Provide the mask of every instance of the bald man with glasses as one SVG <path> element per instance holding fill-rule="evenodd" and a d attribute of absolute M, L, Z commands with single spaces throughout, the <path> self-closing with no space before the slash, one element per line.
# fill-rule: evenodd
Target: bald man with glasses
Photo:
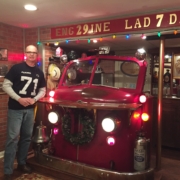
<path fill-rule="evenodd" d="M 26 46 L 26 59 L 24 62 L 14 65 L 9 71 L 6 75 L 3 84 L 3 90 L 9 95 L 8 108 L 7 136 L 4 157 L 4 180 L 12 180 L 13 168 L 14 161 L 16 154 L 17 150 L 17 159 L 18 165 L 16 169 L 24 173 L 31 173 L 32 171 L 30 167 L 26 165 L 26 161 L 31 140 L 33 130 L 34 122 L 34 110 L 36 101 L 45 96 L 46 90 L 46 83 L 43 72 L 37 67 L 37 56 L 38 52 L 36 47 L 32 45 Z"/>

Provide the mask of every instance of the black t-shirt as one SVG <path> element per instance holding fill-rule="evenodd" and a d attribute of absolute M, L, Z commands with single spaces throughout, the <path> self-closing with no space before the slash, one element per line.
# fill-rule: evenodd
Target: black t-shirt
<path fill-rule="evenodd" d="M 36 96 L 40 88 L 46 87 L 46 83 L 43 72 L 37 67 L 32 67 L 28 66 L 25 62 L 21 63 L 20 63 L 13 66 L 6 75 L 5 78 L 9 80 L 13 83 L 12 87 L 15 92 L 16 93 L 21 97 L 30 97 L 32 98 Z M 34 107 L 34 105 L 30 105 L 26 107 L 22 106 L 19 102 L 9 97 L 8 107 L 11 109 L 17 110 L 18 109 L 26 109 Z"/>

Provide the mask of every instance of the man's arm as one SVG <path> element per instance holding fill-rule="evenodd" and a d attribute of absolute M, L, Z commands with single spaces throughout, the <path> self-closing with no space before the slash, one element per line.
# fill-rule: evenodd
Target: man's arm
<path fill-rule="evenodd" d="M 2 87 L 2 88 L 11 98 L 16 100 L 17 102 L 21 97 L 17 94 L 16 94 L 14 90 L 12 88 L 13 83 L 9 80 L 8 79 L 4 79 L 4 81 Z"/>
<path fill-rule="evenodd" d="M 35 101 L 37 101 L 45 96 L 46 92 L 46 87 L 42 87 L 44 88 L 40 88 L 37 95 L 34 97 Z"/>

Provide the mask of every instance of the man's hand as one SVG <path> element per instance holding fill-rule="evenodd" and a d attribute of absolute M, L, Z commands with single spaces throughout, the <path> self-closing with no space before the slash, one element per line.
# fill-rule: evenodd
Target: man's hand
<path fill-rule="evenodd" d="M 18 102 L 25 107 L 30 106 L 28 105 L 33 105 L 35 102 L 36 101 L 32 98 L 20 98 L 19 97 Z"/>

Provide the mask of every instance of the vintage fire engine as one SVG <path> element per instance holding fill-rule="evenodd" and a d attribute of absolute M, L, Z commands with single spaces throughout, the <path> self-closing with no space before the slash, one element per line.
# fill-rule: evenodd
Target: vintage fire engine
<path fill-rule="evenodd" d="M 150 166 L 150 153 L 151 125 L 152 97 L 147 93 L 143 92 L 147 66 L 146 60 L 142 58 L 140 60 L 134 57 L 99 55 L 76 59 L 64 64 L 60 71 L 55 70 L 54 75 L 61 74 L 57 87 L 54 91 L 50 91 L 48 96 L 40 100 L 39 104 L 45 105 L 48 124 L 44 125 L 44 119 L 41 120 L 41 124 L 37 128 L 33 140 L 36 145 L 34 148 L 36 160 L 39 164 L 53 169 L 59 173 L 59 179 L 63 179 L 65 175 L 70 179 L 85 179 L 94 180 L 105 179 L 114 180 L 118 179 L 123 180 L 154 180 L 153 170 Z M 56 69 L 56 65 L 52 64 L 50 65 Z M 44 133 L 49 130 L 50 133 Z"/>

